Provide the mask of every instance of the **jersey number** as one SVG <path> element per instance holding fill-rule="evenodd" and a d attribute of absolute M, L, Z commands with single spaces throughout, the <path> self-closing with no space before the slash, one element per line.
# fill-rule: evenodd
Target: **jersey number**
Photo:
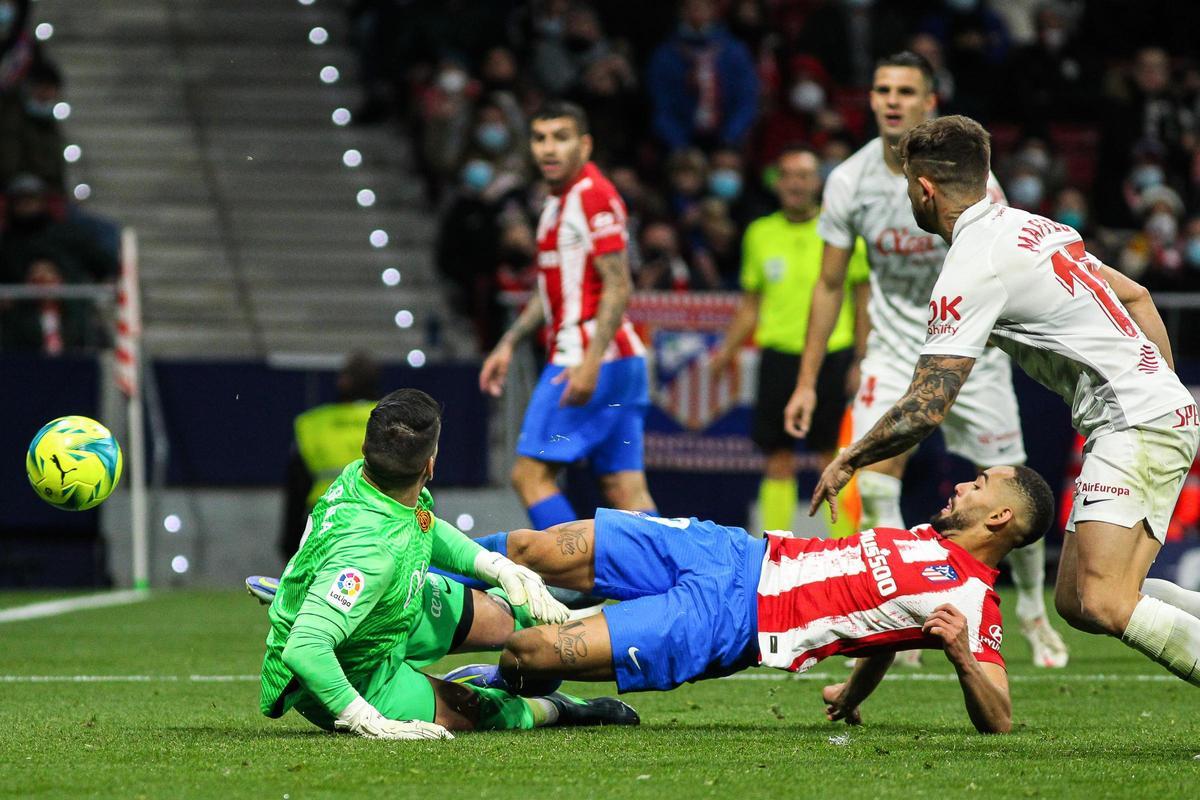
<path fill-rule="evenodd" d="M 1052 265 L 1056 277 L 1070 295 L 1075 296 L 1075 282 L 1078 281 L 1092 296 L 1094 301 L 1098 304 L 1115 327 L 1126 336 L 1133 338 L 1138 337 L 1138 330 L 1127 314 L 1123 306 L 1110 294 L 1107 283 L 1102 277 L 1095 274 L 1085 262 L 1086 256 L 1083 242 L 1079 241 L 1069 245 L 1063 250 L 1056 251 L 1052 256 Z"/>

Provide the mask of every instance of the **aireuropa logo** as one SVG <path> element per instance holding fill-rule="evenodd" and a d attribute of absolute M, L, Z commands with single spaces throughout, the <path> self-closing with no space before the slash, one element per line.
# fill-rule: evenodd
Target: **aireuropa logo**
<path fill-rule="evenodd" d="M 365 578 L 355 569 L 349 568 L 343 570 L 334 580 L 325 598 L 330 605 L 343 612 L 349 612 L 362 592 L 365 586 Z"/>

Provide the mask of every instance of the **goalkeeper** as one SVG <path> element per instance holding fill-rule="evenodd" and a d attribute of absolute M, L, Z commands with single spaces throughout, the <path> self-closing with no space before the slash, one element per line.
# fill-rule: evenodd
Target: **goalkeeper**
<path fill-rule="evenodd" d="M 285 570 L 269 612 L 271 626 L 262 669 L 260 707 L 265 716 L 277 718 L 293 708 L 319 727 L 383 739 L 451 739 L 450 730 L 525 729 L 548 724 L 637 724 L 634 710 L 610 697 L 589 702 L 560 693 L 525 699 L 500 690 L 440 681 L 416 669 L 431 660 L 428 640 L 410 653 L 409 636 L 423 616 L 435 612 L 425 585 L 429 564 L 502 587 L 515 611 L 547 623 L 564 622 L 568 611 L 552 598 L 538 575 L 480 547 L 454 527 L 432 516 L 432 498 L 425 486 L 433 473 L 440 427 L 440 408 L 430 396 L 417 390 L 401 389 L 386 396 L 370 414 L 363 446 L 363 460 L 350 463 L 313 509 L 301 546 Z"/>

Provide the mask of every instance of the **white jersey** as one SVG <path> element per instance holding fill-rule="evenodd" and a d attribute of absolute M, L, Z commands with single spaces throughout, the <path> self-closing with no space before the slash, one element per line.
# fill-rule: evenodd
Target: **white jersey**
<path fill-rule="evenodd" d="M 920 229 L 913 216 L 904 175 L 892 173 L 884 160 L 882 139 L 876 137 L 831 172 L 825 188 L 817 230 L 824 243 L 851 250 L 856 237 L 861 236 L 867 245 L 871 287 L 869 310 L 872 326 L 867 351 L 902 360 L 905 371 L 912 371 L 925 338 L 928 300 L 948 249 L 941 238 Z M 988 195 L 997 202 L 1006 202 L 995 176 L 989 176 Z"/>
<path fill-rule="evenodd" d="M 1144 335 L 1099 273 L 1099 262 L 1086 253 L 1081 237 L 1073 228 L 1022 210 L 996 205 L 986 198 L 965 210 L 955 224 L 947 259 L 928 304 L 926 341 L 921 354 L 979 357 L 990 339 L 1008 354 L 1033 378 L 1062 396 L 1071 406 L 1074 427 L 1085 436 L 1130 428 L 1191 404 L 1195 401 L 1163 359 L 1156 345 Z"/>

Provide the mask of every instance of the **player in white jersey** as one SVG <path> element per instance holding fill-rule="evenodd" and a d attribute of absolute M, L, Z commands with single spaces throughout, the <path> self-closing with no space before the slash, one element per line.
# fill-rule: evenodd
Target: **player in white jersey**
<path fill-rule="evenodd" d="M 794 436 L 807 436 L 812 422 L 816 381 L 841 301 L 848 261 L 857 237 L 865 239 L 870 267 L 870 334 L 851 411 L 852 439 L 860 439 L 907 389 L 925 337 L 928 299 L 948 249 L 944 241 L 917 226 L 907 195 L 907 187 L 894 147 L 905 133 L 934 113 L 936 106 L 932 67 L 920 56 L 906 51 L 881 60 L 876 67 L 870 101 L 881 134 L 836 168 L 827 181 L 817 230 L 825 243 L 820 282 L 814 288 L 807 339 L 795 390 L 785 412 L 785 425 Z M 1003 351 L 990 347 L 981 357 L 942 429 L 949 450 L 973 462 L 977 468 L 1025 462 L 1018 406 L 1012 384 L 1010 359 Z M 1066 666 L 1068 649 L 1046 619 L 1044 542 L 1012 552 L 1009 561 L 1018 593 L 1017 616 L 1038 667 Z M 861 527 L 905 527 L 900 508 L 901 482 L 910 451 L 868 466 L 857 478 L 862 505 Z M 993 201 L 1006 202 L 998 182 L 989 172 L 987 190 Z"/>
<path fill-rule="evenodd" d="M 952 245 L 929 302 L 926 340 L 909 391 L 865 436 L 840 454 L 821 477 L 811 507 L 832 499 L 857 468 L 907 450 L 943 422 L 988 341 L 998 344 L 1034 378 L 1062 396 L 1072 407 L 1073 425 L 1087 440 L 1059 569 L 1055 602 L 1062 616 L 1080 630 L 1113 635 L 1190 683 L 1200 686 L 1200 595 L 1165 581 L 1143 581 L 1156 556 L 1200 439 L 1195 400 L 1175 374 L 1166 330 L 1147 290 L 1088 255 L 1076 230 L 1036 215 L 991 203 L 984 192 L 991 147 L 987 132 L 971 119 L 955 116 L 919 124 L 901 141 L 900 150 L 914 215 L 920 225 Z"/>

